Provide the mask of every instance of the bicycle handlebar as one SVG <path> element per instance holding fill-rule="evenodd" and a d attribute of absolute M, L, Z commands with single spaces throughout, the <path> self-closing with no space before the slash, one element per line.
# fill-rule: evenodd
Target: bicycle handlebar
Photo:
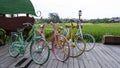
<path fill-rule="evenodd" d="M 24 31 L 25 28 L 33 25 L 30 23 L 23 23 L 24 26 L 26 26 L 21 29 L 17 29 L 18 32 L 20 32 Z"/>
<path fill-rule="evenodd" d="M 30 23 L 23 23 L 23 25 L 29 27 L 27 26 L 32 26 L 32 24 Z"/>

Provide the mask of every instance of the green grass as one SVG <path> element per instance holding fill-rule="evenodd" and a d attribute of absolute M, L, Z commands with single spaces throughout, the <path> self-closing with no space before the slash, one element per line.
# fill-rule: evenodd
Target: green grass
<path fill-rule="evenodd" d="M 120 23 L 108 23 L 110 24 L 106 23 L 101 23 L 103 24 L 85 24 L 83 30 L 83 31 L 91 34 L 95 37 L 96 41 L 97 42 L 101 42 L 102 40 L 103 35 L 113 35 L 117 36 L 120 35 Z"/>
<path fill-rule="evenodd" d="M 120 37 L 120 23 L 102 23 L 96 24 L 88 23 L 84 23 L 83 26 L 83 30 L 82 28 L 83 32 L 85 32 L 89 33 L 95 37 L 96 41 L 97 42 L 101 42 L 102 40 L 103 35 L 113 35 L 118 36 L 119 35 Z M 53 28 L 52 27 L 51 25 L 46 24 L 45 29 L 45 33 L 47 38 L 51 37 Z M 58 26 L 60 26 L 65 27 L 65 25 L 70 25 L 70 23 L 63 23 Z M 74 25 L 76 25 L 75 22 Z M 75 29 L 75 31 L 76 31 L 76 30 Z"/>

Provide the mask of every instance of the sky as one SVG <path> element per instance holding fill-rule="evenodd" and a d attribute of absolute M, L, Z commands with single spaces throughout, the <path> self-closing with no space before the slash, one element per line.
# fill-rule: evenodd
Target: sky
<path fill-rule="evenodd" d="M 60 18 L 78 18 L 78 11 L 81 10 L 82 10 L 82 14 L 81 18 L 85 19 L 89 19 L 104 18 L 119 17 L 120 17 L 120 0 L 31 0 L 31 2 L 32 2 L 36 12 L 40 10 L 42 13 L 42 17 L 44 18 L 48 18 L 50 12 L 51 13 L 56 13 L 58 14 Z"/>

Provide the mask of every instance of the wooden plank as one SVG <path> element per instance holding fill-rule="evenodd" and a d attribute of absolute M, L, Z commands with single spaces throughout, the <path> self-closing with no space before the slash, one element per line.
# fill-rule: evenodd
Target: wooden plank
<path fill-rule="evenodd" d="M 5 50 L 7 50 L 7 46 L 0 46 L 0 53 L 4 51 Z"/>
<path fill-rule="evenodd" d="M 88 57 L 85 56 L 85 52 L 83 55 L 83 62 L 85 66 L 85 68 L 91 68 L 88 60 L 85 59 Z"/>
<path fill-rule="evenodd" d="M 52 52 L 52 57 L 53 63 L 51 68 L 58 68 L 67 67 L 68 66 L 66 62 L 67 61 L 63 62 L 62 62 L 58 60 L 57 59 L 53 53 Z M 61 57 L 59 58 L 64 57 L 63 52 L 62 50 L 61 52 L 61 48 L 60 50 L 55 50 L 58 51 L 57 55 Z M 64 63 L 65 63 L 65 64 L 64 65 Z"/>
<path fill-rule="evenodd" d="M 113 68 L 114 67 L 114 64 L 113 63 L 111 63 L 112 61 L 109 56 L 106 55 L 106 53 L 105 52 L 103 52 L 105 50 L 101 48 L 102 46 L 101 47 L 98 47 L 99 50 L 97 51 L 101 55 L 101 57 L 103 57 L 105 62 L 105 61 L 108 68 Z M 101 49 L 100 48 L 101 48 Z M 106 48 L 105 49 L 106 49 Z"/>
<path fill-rule="evenodd" d="M 22 57 L 18 59 L 10 65 L 9 64 L 9 68 L 12 68 L 19 67 L 19 65 L 16 65 L 25 57 Z M 21 63 L 22 65 L 22 62 Z"/>
<path fill-rule="evenodd" d="M 46 68 L 57 68 L 57 67 L 59 60 L 57 60 L 57 59 L 53 53 L 51 49 L 52 54 L 51 52 L 51 58 L 50 56 L 49 62 Z"/>
<path fill-rule="evenodd" d="M 1 63 L 0 64 L 0 68 L 8 68 L 9 66 L 10 65 L 16 61 L 17 60 L 11 57 L 7 59 L 6 57 L 7 60 Z"/>
<path fill-rule="evenodd" d="M 84 56 L 82 54 L 81 56 L 77 58 L 79 65 L 80 68 L 85 68 L 85 63 L 84 65 L 83 58 Z"/>
<path fill-rule="evenodd" d="M 47 65 L 46 64 L 48 61 L 46 63 L 42 65 L 40 65 L 36 63 L 34 61 L 30 64 L 29 68 L 34 68 L 32 67 L 37 68 L 43 67 L 43 65 Z M 38 56 L 38 60 L 43 60 L 45 56 L 46 57 L 48 55 L 47 52 L 47 50 L 44 50 L 42 54 L 38 55 L 35 56 Z M 48 58 L 48 60 L 49 60 L 49 59 Z"/>
<path fill-rule="evenodd" d="M 119 66 L 119 64 L 115 60 L 113 60 L 113 57 L 110 57 L 110 55 L 115 56 L 117 55 L 116 52 L 114 52 L 114 55 L 111 52 L 113 52 L 113 51 L 110 51 L 111 49 L 108 49 L 108 46 L 107 45 L 105 46 L 106 45 L 98 44 L 99 46 L 97 46 L 97 49 L 100 50 L 101 52 L 104 53 L 104 56 L 106 56 L 105 59 L 107 59 L 108 62 L 107 63 L 110 63 L 108 64 L 110 66 L 112 65 L 113 66 L 113 68 L 115 67 L 115 68 L 120 68 L 116 66 Z M 103 61 L 103 62 L 106 61 L 106 60 Z M 103 66 L 104 63 L 101 66 Z M 107 51 L 107 53 L 105 51 Z M 115 66 L 115 65 L 117 65 Z M 108 54 L 109 54 L 109 55 Z M 117 58 L 117 57 L 116 57 Z M 110 59 L 109 59 L 110 58 Z M 116 59 L 117 60 L 117 59 Z M 99 61 L 99 60 L 98 60 Z"/>
<path fill-rule="evenodd" d="M 104 51 L 106 51 L 111 56 L 112 56 L 112 58 L 114 58 L 118 63 L 120 63 L 120 58 L 118 54 L 116 54 L 114 51 L 111 50 L 109 48 L 107 48 L 107 46 L 103 46 L 102 48 L 105 49 Z M 106 47 L 106 48 L 105 48 Z"/>
<path fill-rule="evenodd" d="M 81 56 L 77 56 L 79 57 L 73 58 L 73 67 L 76 68 L 80 68 L 79 64 L 79 60 L 77 59 Z M 76 48 L 74 52 L 76 54 L 81 50 L 77 47 Z"/>
<path fill-rule="evenodd" d="M 6 55 L 2 56 L 1 62 L 0 63 L 3 63 L 0 65 L 4 68 L 8 67 L 12 64 L 17 60 L 19 59 L 17 58 L 10 57 L 7 53 Z"/>
<path fill-rule="evenodd" d="M 2 46 L 0 49 L 0 57 L 4 56 L 3 55 L 8 53 L 8 51 L 6 47 L 7 46 Z"/>
<path fill-rule="evenodd" d="M 3 46 L 0 46 L 0 51 L 8 46 L 5 46 L 7 45 Z"/>
<path fill-rule="evenodd" d="M 104 62 L 104 60 L 101 56 L 100 58 L 100 54 L 95 50 L 97 50 L 99 45 L 96 45 L 96 46 L 93 51 L 92 49 L 91 52 L 94 57 L 97 61 L 98 63 L 101 67 L 102 68 L 109 68 L 106 66 L 106 62 Z"/>
<path fill-rule="evenodd" d="M 53 54 L 52 53 L 50 53 L 49 59 L 48 60 L 45 64 L 41 65 L 40 64 L 40 68 L 47 68 L 47 67 L 49 63 L 52 59 Z M 50 50 L 50 52 L 53 52 L 51 50 Z"/>
<path fill-rule="evenodd" d="M 74 58 L 69 58 L 68 63 L 69 61 L 68 66 L 68 68 L 74 68 L 73 59 Z"/>
<path fill-rule="evenodd" d="M 33 60 L 30 65 L 29 64 L 28 68 L 40 68 L 40 65 L 35 63 Z"/>
<path fill-rule="evenodd" d="M 120 52 L 119 49 L 120 51 L 120 46 L 118 45 L 107 45 L 107 49 L 108 47 L 111 51 L 112 49 L 112 52 L 114 52 L 119 56 L 120 56 Z"/>
<path fill-rule="evenodd" d="M 99 49 L 99 47 L 97 48 L 100 50 L 97 51 L 101 56 L 104 60 L 104 61 L 106 64 L 108 68 L 113 68 L 113 65 L 112 65 L 110 60 L 109 59 L 106 55 L 106 54 L 102 52 L 103 51 Z"/>
<path fill-rule="evenodd" d="M 58 61 L 57 68 L 62 68 L 62 67 L 64 63 L 60 61 Z M 51 66 L 51 68 L 52 68 L 52 67 Z"/>
<path fill-rule="evenodd" d="M 70 57 L 68 61 L 69 63 L 68 64 L 68 68 L 74 68 L 73 60 L 74 59 Z M 74 54 L 74 49 L 73 51 L 71 47 L 70 49 L 70 53 L 72 54 L 69 55 Z"/>
<path fill-rule="evenodd" d="M 63 64 L 63 61 L 62 63 L 59 59 L 58 61 L 57 68 L 62 68 Z M 57 54 L 60 58 L 63 57 L 63 54 L 61 54 L 65 52 L 61 51 L 61 48 L 60 50 Z"/>
<path fill-rule="evenodd" d="M 79 65 L 79 63 L 77 58 L 73 58 L 73 60 L 74 68 L 80 68 Z"/>
<path fill-rule="evenodd" d="M 53 64 L 53 60 L 49 60 L 49 62 L 46 68 L 51 68 Z M 55 64 L 55 66 L 56 66 L 56 65 Z"/>
<path fill-rule="evenodd" d="M 83 63 L 83 59 L 81 62 L 81 57 L 82 59 L 84 58 L 80 56 L 84 56 L 82 55 L 79 56 L 72 59 L 73 64 L 73 68 L 80 68 L 80 67 L 84 68 L 85 67 Z M 74 55 L 78 55 L 78 54 L 81 50 L 79 46 L 78 46 L 74 48 L 73 47 L 74 51 L 73 49 L 71 53 L 76 54 Z"/>
<path fill-rule="evenodd" d="M 3 47 L 3 51 L 4 52 L 0 53 L 1 54 L 0 58 L 1 56 L 0 61 L 2 61 L 3 62 L 10 58 L 7 48 L 7 46 L 5 46 Z"/>
<path fill-rule="evenodd" d="M 49 65 L 49 59 L 45 64 L 39 66 L 41 67 L 38 68 L 47 68 L 48 63 Z"/>
<path fill-rule="evenodd" d="M 2 54 L 1 52 L 2 56 L 0 56 L 1 57 L 0 60 L 1 61 L 3 62 L 10 58 L 10 56 L 6 47 L 5 48 L 5 52 Z M 26 51 L 25 55 L 27 53 Z M 7 59 L 6 60 L 6 58 L 7 58 Z"/>
<path fill-rule="evenodd" d="M 33 61 L 29 66 L 28 68 L 47 68 L 47 66 L 51 59 L 51 53 L 50 56 L 48 60 L 45 64 L 41 65 L 37 64 Z M 46 53 L 45 52 L 45 54 L 46 54 Z"/>
<path fill-rule="evenodd" d="M 0 53 L 0 57 L 3 57 L 4 55 L 8 54 L 8 51 L 4 51 Z"/>
<path fill-rule="evenodd" d="M 11 57 L 7 54 L 3 55 L 0 59 L 0 64 L 5 62 L 10 59 L 16 59 Z"/>
<path fill-rule="evenodd" d="M 87 57 L 86 60 L 88 60 L 89 64 L 91 68 L 101 68 L 101 66 L 99 64 L 90 51 L 89 52 L 85 52 L 85 56 Z"/>
<path fill-rule="evenodd" d="M 17 66 L 17 68 L 18 67 L 22 64 L 22 61 L 20 65 L 18 65 L 18 66 L 17 65 L 19 62 L 25 58 L 29 58 L 30 57 L 29 52 L 26 52 L 28 53 L 23 56 L 19 56 L 16 58 L 14 59 L 18 59 L 10 65 L 9 64 L 9 68 L 13 68 Z"/>
<path fill-rule="evenodd" d="M 110 66 L 111 64 L 113 68 L 120 68 L 118 67 L 119 63 L 118 64 L 116 60 L 113 59 L 115 58 L 112 58 L 112 56 L 106 52 L 106 49 L 109 49 L 107 47 L 103 47 L 105 48 L 103 52 L 103 49 L 102 51 L 105 55 L 107 58 L 105 59 L 108 59 Z M 100 47 L 98 48 L 102 49 L 104 48 Z"/>
<path fill-rule="evenodd" d="M 118 61 L 120 61 L 119 59 L 116 59 L 115 57 L 113 57 L 113 54 L 114 52 L 111 49 L 107 48 L 107 46 L 104 46 L 100 48 L 105 50 L 101 52 L 104 52 L 106 56 L 107 57 L 109 58 L 109 61 L 111 65 L 113 66 L 113 68 L 119 68 L 120 67 L 120 65 L 119 65 L 120 63 Z M 118 54 L 115 54 L 115 56 Z M 105 47 L 106 47 L 106 48 Z M 119 57 L 119 56 L 118 57 Z"/>
<path fill-rule="evenodd" d="M 63 63 L 62 68 L 68 68 L 69 59 Z"/>
<path fill-rule="evenodd" d="M 88 49 L 91 49 L 93 46 L 93 44 L 95 48 L 95 44 L 93 43 L 89 43 L 91 42 L 87 43 L 86 44 L 86 50 L 89 50 L 86 52 L 92 51 Z M 94 49 L 94 48 L 93 47 L 93 49 Z"/>
<path fill-rule="evenodd" d="M 47 68 L 48 62 L 49 64 L 49 60 L 48 58 L 48 60 L 45 64 L 41 65 L 37 64 L 33 61 L 29 66 L 28 68 Z M 49 58 L 50 58 L 51 58 L 51 53 L 50 56 Z"/>

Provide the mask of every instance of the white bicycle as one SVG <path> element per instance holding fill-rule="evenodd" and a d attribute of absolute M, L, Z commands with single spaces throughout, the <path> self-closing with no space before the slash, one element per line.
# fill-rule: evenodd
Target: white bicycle
<path fill-rule="evenodd" d="M 80 35 L 86 42 L 86 50 L 85 51 L 87 52 L 92 50 L 95 46 L 95 38 L 90 34 L 83 32 L 82 31 L 82 24 L 80 23 L 82 23 L 80 18 L 81 14 L 81 12 L 83 11 L 79 10 L 79 21 L 77 25 L 78 25 L 78 28 L 77 35 Z"/>

